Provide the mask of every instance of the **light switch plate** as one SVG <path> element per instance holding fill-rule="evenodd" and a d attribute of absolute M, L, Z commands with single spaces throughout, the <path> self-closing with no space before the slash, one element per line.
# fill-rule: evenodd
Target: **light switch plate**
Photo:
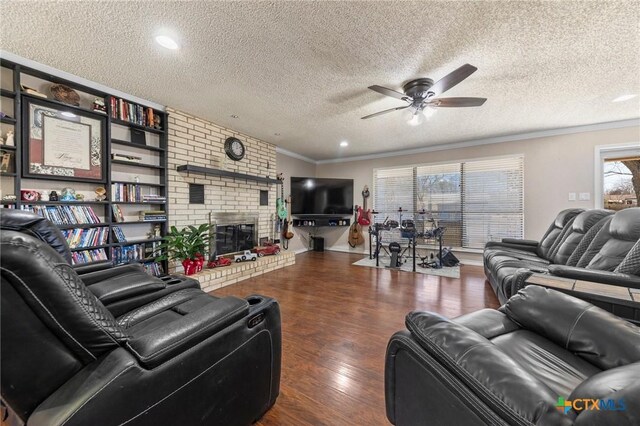
<path fill-rule="evenodd" d="M 577 197 L 576 199 L 576 193 L 574 192 L 570 192 L 568 196 L 568 200 L 571 201 L 576 201 Z"/>
<path fill-rule="evenodd" d="M 582 192 L 584 193 L 579 193 L 579 200 L 583 201 L 587 201 L 590 200 L 590 193 L 588 192 Z"/>

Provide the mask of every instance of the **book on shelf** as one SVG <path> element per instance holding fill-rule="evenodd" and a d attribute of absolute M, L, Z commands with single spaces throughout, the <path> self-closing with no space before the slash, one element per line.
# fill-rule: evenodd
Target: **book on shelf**
<path fill-rule="evenodd" d="M 146 262 L 142 264 L 144 268 L 147 273 L 153 276 L 162 276 L 164 275 L 164 271 L 162 265 L 156 262 Z"/>
<path fill-rule="evenodd" d="M 113 217 L 115 222 L 124 222 L 125 218 L 121 208 L 120 207 L 120 206 L 114 204 L 112 207 Z"/>
<path fill-rule="evenodd" d="M 41 205 L 27 205 L 29 204 L 20 206 L 20 210 L 30 211 L 46 218 L 56 225 L 90 224 L 99 224 L 102 222 L 91 206 L 73 206 L 57 205 L 53 206 Z"/>
<path fill-rule="evenodd" d="M 100 261 L 104 261 L 108 260 L 106 252 L 104 248 L 99 248 L 101 249 L 88 250 L 72 252 L 72 264 L 80 264 Z"/>
<path fill-rule="evenodd" d="M 167 219 L 167 215 L 165 211 L 161 210 L 146 210 L 144 211 L 140 211 L 139 215 L 139 219 L 142 221 L 158 221 L 165 220 Z"/>
<path fill-rule="evenodd" d="M 112 228 L 115 240 L 120 243 L 126 243 L 127 241 L 126 237 L 120 226 L 113 226 Z"/>
<path fill-rule="evenodd" d="M 139 163 L 142 161 L 142 157 L 132 155 L 117 153 L 112 153 L 111 156 L 112 160 L 124 161 L 134 163 Z"/>
<path fill-rule="evenodd" d="M 61 231 L 66 240 L 68 245 L 71 249 L 104 245 L 108 243 L 108 227 L 100 227 L 98 228 L 80 229 L 82 228 L 66 229 Z"/>
<path fill-rule="evenodd" d="M 111 117 L 118 120 L 130 122 L 142 126 L 155 128 L 159 128 L 160 122 L 160 117 L 152 108 L 146 107 L 129 102 L 119 98 L 111 97 Z"/>
<path fill-rule="evenodd" d="M 134 245 L 120 246 L 111 248 L 111 260 L 116 264 L 122 264 L 129 263 L 133 261 L 144 260 L 145 250 L 144 244 L 132 244 Z"/>

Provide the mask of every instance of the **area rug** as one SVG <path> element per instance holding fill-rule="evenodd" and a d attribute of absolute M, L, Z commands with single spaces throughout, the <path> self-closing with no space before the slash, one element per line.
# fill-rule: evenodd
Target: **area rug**
<path fill-rule="evenodd" d="M 424 268 L 416 264 L 416 273 L 431 275 L 442 276 L 452 278 L 460 278 L 460 266 L 450 267 L 445 267 L 438 269 L 428 268 Z M 376 260 L 366 257 L 352 264 L 357 266 L 376 267 Z M 387 267 L 390 263 L 390 258 L 385 256 L 380 256 L 378 269 L 392 269 Z M 411 260 L 406 261 L 408 262 L 402 264 L 399 270 L 407 272 L 412 272 L 413 264 Z"/>

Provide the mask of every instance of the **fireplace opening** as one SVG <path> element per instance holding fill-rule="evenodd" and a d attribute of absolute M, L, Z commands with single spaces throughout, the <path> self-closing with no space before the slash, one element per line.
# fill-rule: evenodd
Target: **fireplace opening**
<path fill-rule="evenodd" d="M 209 221 L 211 226 L 210 235 L 210 253 L 212 258 L 216 255 L 222 255 L 236 253 L 254 248 L 257 244 L 257 215 L 238 213 L 218 213 L 212 212 L 209 216 Z"/>

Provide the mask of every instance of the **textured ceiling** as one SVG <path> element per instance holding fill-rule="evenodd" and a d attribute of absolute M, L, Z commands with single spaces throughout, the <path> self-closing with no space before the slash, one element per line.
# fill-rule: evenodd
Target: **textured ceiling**
<path fill-rule="evenodd" d="M 640 92 L 640 7 L 638 2 L 522 2 L 404 2 L 142 2 L 28 2 L 0 2 L 0 48 L 155 102 L 181 109 L 317 160 L 405 149 L 522 132 L 635 118 L 640 116 L 640 97 L 623 103 L 610 103 L 618 95 Z M 441 109 L 420 127 L 409 126 L 400 112 L 362 121 L 359 117 L 404 103 L 366 89 L 373 83 L 399 89 L 403 82 L 418 77 L 440 78 L 466 62 L 479 67 L 477 72 L 445 95 L 488 97 L 488 101 L 480 108 Z M 183 48 L 170 52 L 156 45 L 151 37 L 163 28 L 173 31 Z M 350 142 L 349 148 L 338 148 L 342 139 Z"/>

